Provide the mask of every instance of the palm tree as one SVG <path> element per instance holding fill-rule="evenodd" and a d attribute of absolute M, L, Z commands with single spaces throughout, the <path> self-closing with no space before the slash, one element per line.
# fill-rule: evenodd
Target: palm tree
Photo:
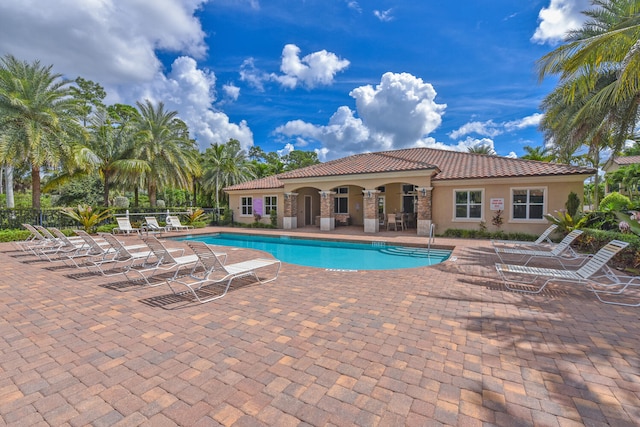
<path fill-rule="evenodd" d="M 550 153 L 548 148 L 544 146 L 538 146 L 534 147 L 528 146 L 523 147 L 526 152 L 527 153 L 519 158 L 523 159 L 547 162 L 551 162 L 554 156 Z"/>
<path fill-rule="evenodd" d="M 252 164 L 248 159 L 245 151 L 241 149 L 240 143 L 236 140 L 232 139 L 225 144 L 213 144 L 205 150 L 203 157 L 204 168 L 203 181 L 203 187 L 214 193 L 216 209 L 219 207 L 219 202 L 222 189 L 228 186 L 247 181 L 254 178 L 256 175 Z"/>
<path fill-rule="evenodd" d="M 467 152 L 476 154 L 489 155 L 496 155 L 496 154 L 495 150 L 490 146 L 492 145 L 479 143 L 474 145 L 467 148 Z"/>
<path fill-rule="evenodd" d="M 151 206 L 156 206 L 157 190 L 163 186 L 173 186 L 189 190 L 193 177 L 199 175 L 201 170 L 198 161 L 198 153 L 195 141 L 189 139 L 187 127 L 177 116 L 177 111 L 165 111 L 162 101 L 156 107 L 147 99 L 144 103 L 136 102 L 140 115 L 136 140 L 136 157 L 145 161 L 147 165 L 147 170 L 142 177 L 147 186 L 149 199 Z"/>
<path fill-rule="evenodd" d="M 613 139 L 614 147 L 619 147 L 633 130 L 638 120 L 638 108 L 640 104 L 640 0 L 593 0 L 594 9 L 583 12 L 590 19 L 580 28 L 568 33 L 565 44 L 539 59 L 538 64 L 540 80 L 550 75 L 558 75 L 560 79 L 553 97 L 567 104 L 577 101 L 582 103 L 579 109 L 573 112 L 572 127 L 583 121 L 594 122 L 594 116 L 607 122 L 606 126 Z M 556 143 L 564 143 L 560 140 L 556 139 Z M 545 101 L 549 105 L 550 98 Z"/>
<path fill-rule="evenodd" d="M 61 163 L 72 161 L 72 146 L 82 138 L 82 128 L 77 119 L 77 102 L 71 95 L 69 81 L 63 80 L 60 74 L 51 73 L 52 66 L 43 66 L 37 61 L 30 64 L 18 60 L 10 54 L 0 59 L 0 126 L 3 130 L 4 137 L 0 143 L 0 162 L 15 165 L 27 162 L 31 167 L 32 189 L 32 207 L 40 210 L 41 180 L 41 167 L 58 167 Z"/>

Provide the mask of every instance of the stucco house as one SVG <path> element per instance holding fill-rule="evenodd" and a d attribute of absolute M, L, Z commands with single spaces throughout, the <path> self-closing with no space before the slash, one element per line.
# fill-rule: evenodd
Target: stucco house
<path fill-rule="evenodd" d="M 636 164 L 640 164 L 640 155 L 633 156 L 613 156 L 608 159 L 603 166 L 603 170 L 607 173 L 612 173 L 621 168 L 622 167 Z M 605 181 L 605 194 L 609 194 L 612 190 L 609 185 L 609 183 Z M 620 189 L 624 192 L 624 187 Z"/>
<path fill-rule="evenodd" d="M 427 148 L 412 148 L 392 151 L 359 154 L 224 188 L 228 195 L 235 222 L 252 223 L 258 214 L 263 222 L 268 222 L 270 213 L 274 208 L 278 216 L 278 227 L 286 229 L 314 226 L 328 232 L 343 223 L 363 227 L 365 232 L 376 233 L 387 230 L 384 220 L 393 212 L 403 216 L 410 229 L 415 228 L 417 235 L 428 235 L 433 223 L 438 234 L 449 228 L 478 229 L 483 222 L 490 229 L 495 229 L 491 222 L 498 212 L 502 220 L 501 229 L 507 232 L 523 232 L 537 234 L 549 225 L 543 214 L 564 208 L 569 192 L 575 192 L 582 199 L 584 181 L 596 172 L 590 168 Z"/>

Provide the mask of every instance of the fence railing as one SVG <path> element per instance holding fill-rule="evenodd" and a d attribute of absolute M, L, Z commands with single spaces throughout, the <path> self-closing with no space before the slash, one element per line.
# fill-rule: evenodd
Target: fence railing
<path fill-rule="evenodd" d="M 35 225 L 41 225 L 45 227 L 68 228 L 77 228 L 79 224 L 75 221 L 62 213 L 59 208 L 53 209 L 41 209 L 21 208 L 9 209 L 5 208 L 0 210 L 0 230 L 9 229 L 21 229 L 23 223 Z M 167 215 L 183 215 L 189 213 L 180 208 L 160 210 L 156 207 L 153 208 L 137 208 L 133 209 L 113 208 L 111 210 L 113 217 L 124 216 L 129 216 L 132 221 L 144 222 L 144 216 L 156 216 L 158 220 L 164 221 Z M 213 208 L 202 208 L 208 216 L 210 222 L 214 224 L 219 224 L 221 220 L 221 212 Z M 114 218 L 106 219 L 104 223 L 115 222 Z"/>
<path fill-rule="evenodd" d="M 36 209 L 24 208 L 6 209 L 0 209 L 0 230 L 15 229 L 21 229 L 23 224 L 41 225 L 45 227 L 70 228 L 76 228 L 80 225 L 75 221 L 62 213 L 60 208 L 46 209 Z M 116 208 L 111 208 L 112 218 L 106 219 L 104 225 L 116 221 L 113 217 L 124 216 L 129 216 L 131 221 L 144 222 L 144 216 L 154 216 L 160 221 L 164 221 L 167 215 L 185 215 L 189 213 L 182 208 L 162 209 L 154 208 L 136 208 L 132 209 Z M 209 218 L 209 222 L 213 224 L 220 224 L 222 217 L 222 211 L 214 208 L 202 208 Z"/>

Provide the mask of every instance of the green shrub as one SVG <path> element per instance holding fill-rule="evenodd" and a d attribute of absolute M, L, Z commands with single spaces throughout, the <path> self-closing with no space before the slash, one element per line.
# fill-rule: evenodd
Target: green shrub
<path fill-rule="evenodd" d="M 571 193 L 568 196 L 567 201 L 565 204 L 566 210 L 567 208 L 567 213 L 572 217 L 576 217 L 579 208 L 581 203 L 579 198 L 577 194 L 573 192 L 569 192 Z"/>
<path fill-rule="evenodd" d="M 631 243 L 628 247 L 615 256 L 609 264 L 619 269 L 632 271 L 636 269 L 640 268 L 640 237 L 633 234 L 625 234 L 613 231 L 609 231 L 593 229 L 583 229 L 584 233 L 575 241 L 574 246 L 578 251 L 585 253 L 595 253 L 610 241 L 615 239 Z"/>
<path fill-rule="evenodd" d="M 617 192 L 613 192 L 608 195 L 602 199 L 599 206 L 600 210 L 605 211 L 625 211 L 629 209 L 631 205 L 631 201 L 628 197 L 621 194 Z"/>
<path fill-rule="evenodd" d="M 6 242 L 19 241 L 27 239 L 31 233 L 29 231 L 20 229 L 8 229 L 6 230 L 0 230 L 0 242 Z"/>
<path fill-rule="evenodd" d="M 82 225 L 83 229 L 88 233 L 90 233 L 102 222 L 111 216 L 109 209 L 98 209 L 85 204 L 86 205 L 79 205 L 75 208 L 69 207 L 61 209 L 61 213 L 75 220 Z"/>

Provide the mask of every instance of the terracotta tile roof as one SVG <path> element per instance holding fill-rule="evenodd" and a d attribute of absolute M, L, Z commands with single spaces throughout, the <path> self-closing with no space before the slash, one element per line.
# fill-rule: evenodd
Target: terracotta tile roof
<path fill-rule="evenodd" d="M 591 168 L 535 161 L 428 148 L 413 148 L 391 151 L 359 154 L 283 173 L 274 178 L 269 188 L 265 178 L 230 187 L 224 190 L 275 188 L 283 187 L 283 180 L 292 179 L 359 174 L 429 170 L 435 170 L 436 174 L 431 180 L 435 181 L 500 177 L 552 176 L 558 175 L 592 174 L 596 171 Z"/>
<path fill-rule="evenodd" d="M 415 155 L 399 155 L 398 153 L 404 152 L 409 150 L 394 151 L 359 154 L 314 165 L 284 173 L 279 177 L 283 179 L 300 178 L 375 173 L 437 169 L 437 166 L 430 162 Z"/>
<path fill-rule="evenodd" d="M 640 163 L 640 155 L 634 155 L 636 156 L 632 156 L 614 157 L 613 162 L 621 166 L 623 166 Z"/>
<path fill-rule="evenodd" d="M 246 190 L 267 189 L 271 189 L 280 188 L 284 187 L 284 183 L 278 179 L 279 175 L 270 176 L 245 182 L 237 184 L 227 187 L 223 189 L 224 191 L 235 190 Z"/>

